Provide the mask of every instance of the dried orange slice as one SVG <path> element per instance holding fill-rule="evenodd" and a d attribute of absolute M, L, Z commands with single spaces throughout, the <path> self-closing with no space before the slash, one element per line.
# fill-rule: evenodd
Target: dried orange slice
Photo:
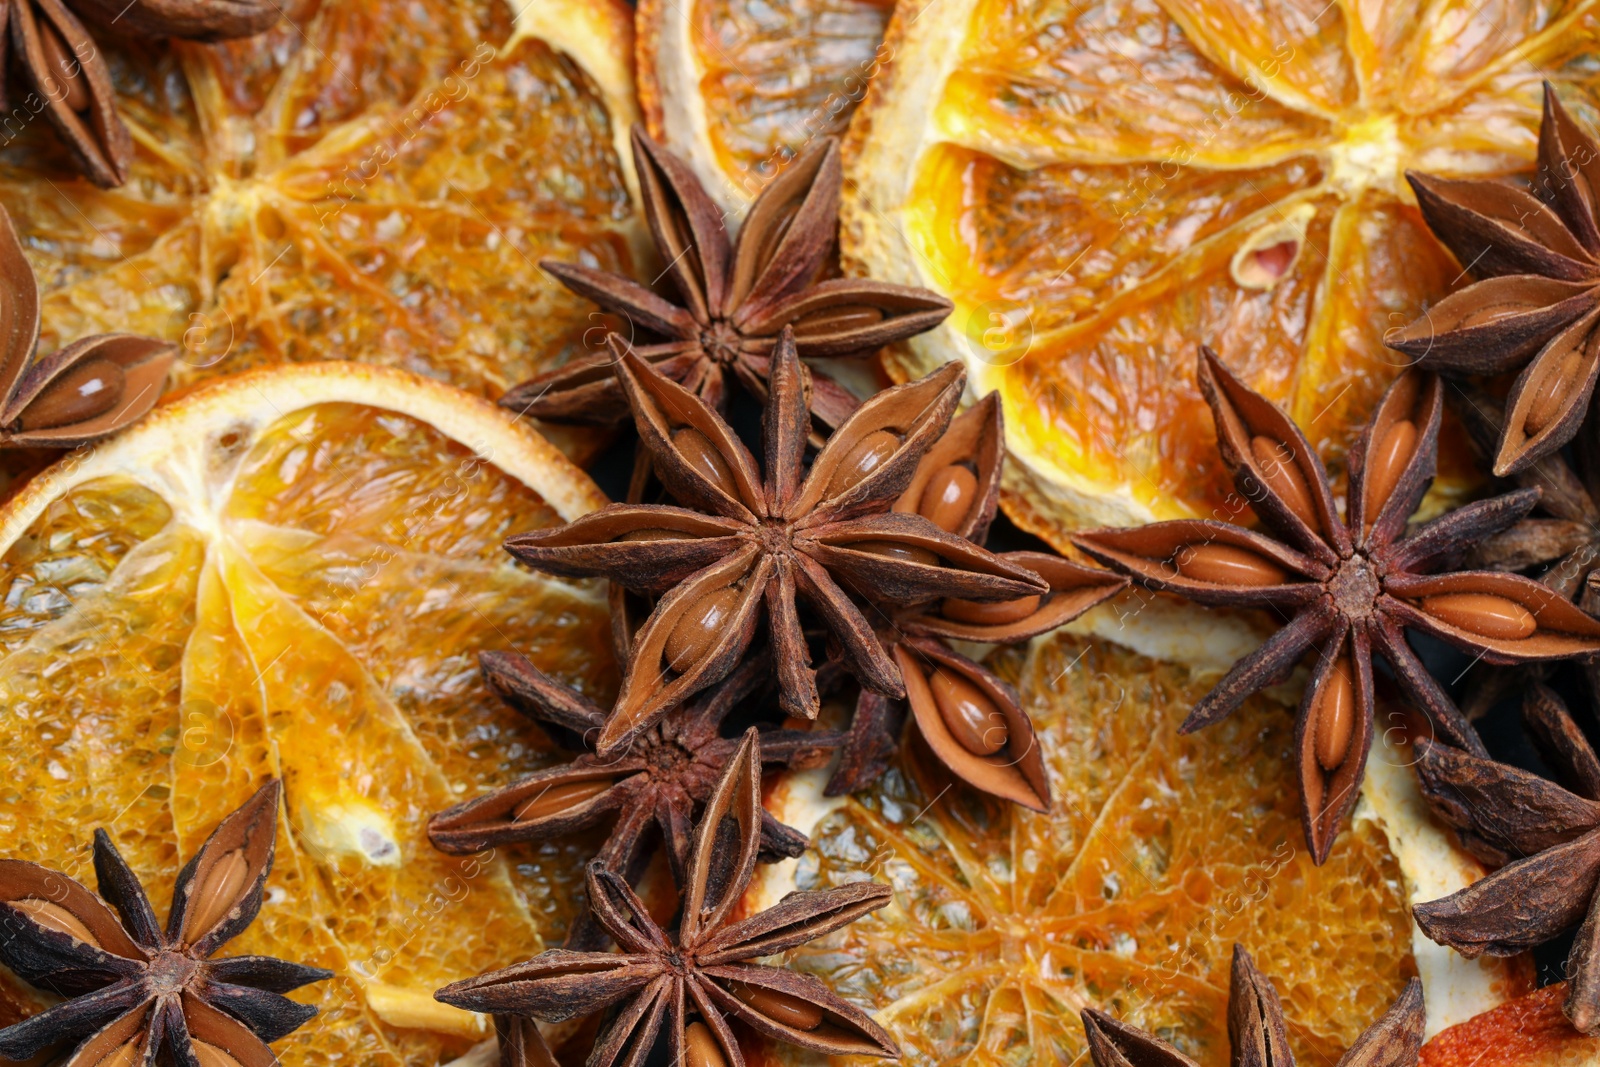
<path fill-rule="evenodd" d="M 486 401 L 401 371 L 327 363 L 270 368 L 215 381 L 163 406 L 129 432 L 50 467 L 0 512 L 0 854 L 42 863 L 92 884 L 88 836 L 103 826 L 149 887 L 166 887 L 213 826 L 269 775 L 283 778 L 286 813 L 262 916 L 228 948 L 330 967 L 338 977 L 294 994 L 320 1006 L 318 1018 L 276 1047 L 285 1065 L 435 1065 L 488 1036 L 482 1018 L 436 1004 L 431 992 L 443 983 L 513 962 L 556 942 L 581 890 L 582 846 L 449 857 L 429 846 L 424 827 L 429 814 L 556 760 L 543 733 L 502 706 L 478 675 L 479 650 L 517 650 L 605 702 L 615 691 L 604 590 L 534 575 L 511 562 L 499 545 L 507 533 L 571 520 L 605 501 L 587 477 L 546 442 Z M 0 1003 L 38 999 L 6 973 Z"/>
<path fill-rule="evenodd" d="M 183 342 L 177 384 L 272 362 L 345 359 L 405 367 L 491 397 L 580 350 L 594 310 L 536 267 L 546 257 L 629 271 L 642 231 L 633 212 L 626 136 L 638 113 L 631 70 L 632 16 L 621 0 L 296 0 L 273 29 L 257 37 L 215 44 L 103 41 L 136 152 L 129 183 L 107 191 L 76 178 L 51 129 L 37 121 L 10 132 L 0 164 L 0 198 L 13 216 L 42 286 L 45 348 L 112 328 Z"/>
<path fill-rule="evenodd" d="M 1192 0 L 1035 6 L 996 0 L 901 5 L 884 44 L 890 57 L 850 130 L 842 246 L 847 269 L 940 290 L 957 304 L 944 326 L 913 341 L 892 368 L 898 377 L 951 358 L 966 361 L 974 394 L 1002 393 L 1012 457 L 1004 503 L 1017 522 L 1060 543 L 1063 529 L 1230 512 L 1229 486 L 1212 453 L 1213 432 L 1195 386 L 1195 345 L 1209 342 L 1254 387 L 1285 406 L 1333 468 L 1404 359 L 1384 347 L 1382 336 L 1467 279 L 1422 223 L 1402 174 L 1408 167 L 1451 177 L 1508 175 L 1532 169 L 1544 77 L 1585 120 L 1595 119 L 1600 96 L 1589 62 L 1600 28 L 1590 4 L 1332 4 L 1311 0 L 1261 5 Z M 1461 492 L 1462 472 L 1445 464 L 1440 490 Z"/>
<path fill-rule="evenodd" d="M 1587 1037 L 1575 1030 L 1563 1014 L 1562 1005 L 1568 991 L 1565 982 L 1539 989 L 1441 1032 L 1423 1046 L 1418 1067 L 1588 1067 L 1600 1061 L 1600 1039 Z"/>
<path fill-rule="evenodd" d="M 893 0 L 791 0 L 776 5 L 765 0 L 640 0 L 637 15 L 639 91 L 650 134 L 684 156 L 720 207 L 737 218 L 780 167 L 817 137 L 842 134 L 885 58 L 881 43 L 894 6 Z"/>
<path fill-rule="evenodd" d="M 1482 875 L 1427 817 L 1402 747 L 1386 742 L 1369 759 L 1365 796 L 1323 867 L 1315 866 L 1303 846 L 1292 770 L 1282 757 L 1294 734 L 1289 709 L 1260 697 L 1213 730 L 1181 737 L 1176 728 L 1210 684 L 1207 672 L 1155 661 L 1105 641 L 1059 633 L 990 660 L 1017 687 L 1037 729 L 1052 779 L 1053 804 L 1046 816 L 998 804 L 953 783 L 911 742 L 877 786 L 846 798 L 822 799 L 823 771 L 780 782 L 768 805 L 776 817 L 811 835 L 815 850 L 758 874 L 756 908 L 796 887 L 817 888 L 870 875 L 896 887 L 894 904 L 824 941 L 791 951 L 788 965 L 814 972 L 869 1010 L 902 1046 L 907 1066 L 965 1062 L 1088 1063 L 1079 1010 L 1093 1005 L 1171 1040 L 1206 1067 L 1228 1064 L 1226 1012 L 1231 945 L 1245 944 L 1283 997 L 1298 1063 L 1332 1063 L 1415 974 L 1424 978 L 1430 1033 L 1484 1010 L 1525 988 L 1505 962 L 1469 963 L 1415 934 L 1407 903 Z"/>

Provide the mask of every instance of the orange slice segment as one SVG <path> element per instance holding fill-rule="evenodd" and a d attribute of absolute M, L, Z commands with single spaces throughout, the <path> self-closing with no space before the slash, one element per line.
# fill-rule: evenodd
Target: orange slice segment
<path fill-rule="evenodd" d="M 433 1002 L 439 984 L 523 959 L 558 937 L 581 897 L 580 840 L 560 849 L 508 849 L 462 858 L 435 852 L 424 834 L 429 814 L 559 759 L 540 730 L 503 707 L 478 676 L 481 649 L 521 650 L 554 675 L 608 701 L 615 690 L 604 591 L 590 584 L 550 580 L 514 565 L 498 546 L 508 532 L 565 522 L 605 502 L 596 487 L 551 446 L 486 401 L 403 372 L 339 363 L 262 370 L 208 384 L 161 408 L 131 432 L 49 468 L 0 512 L 0 704 L 0 770 L 7 784 L 0 825 L 4 851 L 93 882 L 85 841 L 105 826 L 165 911 L 174 874 L 216 823 L 269 775 L 283 778 L 286 804 L 262 917 L 224 951 L 267 954 L 333 968 L 336 979 L 297 992 L 322 1013 L 277 1048 L 285 1064 L 438 1064 L 488 1036 L 484 1019 Z"/>

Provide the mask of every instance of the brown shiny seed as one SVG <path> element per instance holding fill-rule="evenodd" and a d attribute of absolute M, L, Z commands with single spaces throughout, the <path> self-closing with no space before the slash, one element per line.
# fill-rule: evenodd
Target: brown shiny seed
<path fill-rule="evenodd" d="M 122 368 L 109 360 L 91 359 L 69 370 L 54 381 L 26 407 L 19 420 L 23 430 L 38 430 L 70 425 L 88 420 L 113 408 L 122 398 L 125 378 Z"/>
<path fill-rule="evenodd" d="M 1353 678 L 1348 660 L 1341 656 L 1323 684 L 1312 710 L 1312 719 L 1315 729 L 1315 754 L 1319 765 L 1327 772 L 1342 766 L 1352 741 L 1356 701 Z"/>
<path fill-rule="evenodd" d="M 1316 516 L 1311 492 L 1300 469 L 1295 463 L 1293 450 L 1287 445 L 1259 434 L 1251 440 L 1251 451 L 1265 484 L 1305 523 L 1313 529 L 1320 529 Z"/>
<path fill-rule="evenodd" d="M 900 436 L 886 430 L 878 430 L 864 436 L 848 451 L 836 468 L 828 484 L 827 495 L 831 498 L 843 493 L 859 483 L 891 457 L 901 444 Z"/>
<path fill-rule="evenodd" d="M 1534 391 L 1534 395 L 1526 410 L 1524 421 L 1524 431 L 1528 437 L 1536 436 L 1558 419 L 1563 404 L 1576 382 L 1583 356 L 1582 348 L 1572 348 L 1545 370 Z"/>
<path fill-rule="evenodd" d="M 685 1027 L 683 1045 L 683 1067 L 727 1067 L 727 1062 L 710 1028 L 703 1022 L 697 1020 Z"/>
<path fill-rule="evenodd" d="M 927 565 L 939 565 L 939 559 L 936 553 L 922 547 L 887 541 L 861 541 L 844 546 L 855 551 Z"/>
<path fill-rule="evenodd" d="M 977 477 L 966 465 L 952 464 L 934 473 L 927 483 L 918 506 L 919 514 L 947 532 L 955 532 L 967 518 L 976 495 Z"/>
<path fill-rule="evenodd" d="M 1425 597 L 1421 602 L 1422 611 L 1447 624 L 1480 636 L 1493 639 L 1521 639 L 1531 636 L 1537 629 L 1537 620 L 1525 607 L 1502 596 L 1477 593 L 1457 593 Z"/>
<path fill-rule="evenodd" d="M 883 321 L 886 316 L 881 309 L 865 305 L 841 305 L 816 310 L 796 320 L 793 325 L 797 341 L 821 336 L 869 327 Z"/>
<path fill-rule="evenodd" d="M 692 535 L 685 533 L 666 529 L 649 528 L 627 532 L 616 540 L 626 542 L 689 539 Z"/>
<path fill-rule="evenodd" d="M 714 447 L 708 437 L 696 428 L 686 426 L 673 431 L 672 443 L 693 469 L 731 496 L 737 497 L 736 484 L 731 468 L 723 457 Z"/>
<path fill-rule="evenodd" d="M 1536 306 L 1525 302 L 1508 301 L 1476 308 L 1461 318 L 1454 328 L 1459 329 L 1488 324 L 1533 310 Z"/>
<path fill-rule="evenodd" d="M 82 942 L 99 947 L 99 942 L 83 922 L 66 909 L 52 902 L 37 898 L 25 898 L 11 902 L 12 906 L 28 914 L 33 920 L 46 928 L 70 935 Z"/>
<path fill-rule="evenodd" d="M 1173 560 L 1176 571 L 1182 576 L 1198 581 L 1227 586 L 1270 586 L 1284 583 L 1288 577 L 1287 571 L 1276 563 L 1248 550 L 1229 545 L 1216 543 L 1202 543 L 1183 546 L 1174 553 Z"/>
<path fill-rule="evenodd" d="M 93 1067 L 131 1067 L 143 1059 L 137 1042 L 129 1042 L 114 1049 Z M 220 1060 L 203 1058 L 202 1048 L 215 1050 L 210 1046 L 194 1040 L 193 1044 L 202 1067 L 236 1067 L 236 1061 L 229 1059 Z"/>
<path fill-rule="evenodd" d="M 1415 424 L 1409 420 L 1398 420 L 1387 429 L 1369 457 L 1364 491 L 1363 516 L 1364 523 L 1369 526 L 1376 521 L 1379 511 L 1393 493 L 1404 470 L 1414 453 L 1418 435 Z"/>
<path fill-rule="evenodd" d="M 723 633 L 739 603 L 740 591 L 732 586 L 706 592 L 680 616 L 667 638 L 664 651 L 669 667 L 680 673 L 686 672 L 708 653 Z"/>
<path fill-rule="evenodd" d="M 185 923 L 186 938 L 191 942 L 203 936 L 222 920 L 232 910 L 245 886 L 250 867 L 241 847 L 228 852 L 215 863 L 192 886 L 188 919 Z"/>
<path fill-rule="evenodd" d="M 1003 625 L 1020 621 L 1037 611 L 1042 601 L 1041 596 L 1033 595 L 1014 600 L 994 603 L 983 603 L 957 598 L 945 598 L 940 610 L 945 619 L 977 625 Z"/>
<path fill-rule="evenodd" d="M 782 205 L 779 213 L 762 237 L 755 260 L 757 273 L 770 263 L 788 232 L 801 207 L 801 201 L 797 200 Z M 699 257 L 689 257 L 695 260 Z"/>
<path fill-rule="evenodd" d="M 798 1030 L 809 1031 L 819 1026 L 823 1019 L 823 1012 L 821 1008 L 800 998 L 774 990 L 736 982 L 731 984 L 731 992 L 756 1011 L 782 1024 Z"/>
<path fill-rule="evenodd" d="M 512 821 L 519 822 L 541 818 L 578 807 L 586 801 L 606 791 L 613 784 L 609 778 L 596 779 L 551 786 L 526 801 L 515 810 Z"/>
<path fill-rule="evenodd" d="M 241 1067 L 240 1061 L 227 1051 L 217 1046 L 197 1040 L 192 1040 L 192 1044 L 196 1057 L 201 1067 Z M 108 1067 L 103 1061 L 100 1067 Z"/>
<path fill-rule="evenodd" d="M 968 680 L 941 667 L 930 676 L 929 685 L 941 717 L 957 742 L 970 752 L 980 756 L 993 755 L 1005 747 L 1009 736 L 1004 717 L 984 692 Z"/>
<path fill-rule="evenodd" d="M 53 76 L 55 85 L 46 80 L 46 91 L 52 98 L 60 100 L 70 111 L 83 112 L 91 106 L 91 100 L 80 62 L 49 18 L 38 14 L 35 19 L 39 32 L 40 43 L 44 54 L 47 79 Z"/>

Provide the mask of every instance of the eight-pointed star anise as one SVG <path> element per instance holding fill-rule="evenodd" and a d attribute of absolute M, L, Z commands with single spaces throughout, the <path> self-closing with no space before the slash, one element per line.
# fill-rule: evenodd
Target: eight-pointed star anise
<path fill-rule="evenodd" d="M 612 504 L 566 525 L 510 538 L 507 550 L 535 569 L 574 577 L 601 577 L 636 591 L 663 595 L 638 631 L 616 706 L 594 743 L 603 758 L 669 708 L 727 675 L 751 644 L 761 615 L 767 617 L 782 706 L 788 714 L 815 719 L 820 701 L 796 598 L 808 600 L 827 627 L 848 667 L 865 686 L 897 698 L 905 693 L 899 669 L 874 635 L 874 626 L 846 590 L 869 600 L 867 611 L 952 597 L 989 603 L 1049 592 L 1039 576 L 943 530 L 921 515 L 891 511 L 925 453 L 946 429 L 965 378 L 959 364 L 946 365 L 923 379 L 883 391 L 860 406 L 832 435 L 807 471 L 804 462 L 809 425 L 802 370 L 787 326 L 772 359 L 771 394 L 763 422 L 765 480 L 746 446 L 704 401 L 657 371 L 615 336 L 616 370 L 633 409 L 636 426 L 663 485 L 684 506 Z"/>
<path fill-rule="evenodd" d="M 15 108 L 36 115 L 42 111 L 69 150 L 83 176 L 105 189 L 121 185 L 128 179 L 134 140 L 118 114 L 109 69 L 84 20 L 109 35 L 155 38 L 175 36 L 205 41 L 253 35 L 271 27 L 282 14 L 279 5 L 268 0 L 67 0 L 0 0 L 0 37 L 9 36 L 10 49 L 0 40 L 0 111 L 15 113 L 5 91 L 9 62 L 16 62 L 34 92 Z"/>
<path fill-rule="evenodd" d="M 570 763 L 548 768 L 433 816 L 427 829 L 434 846 L 448 853 L 468 854 L 510 842 L 540 841 L 577 831 L 614 817 L 614 827 L 595 859 L 636 882 L 652 822 L 660 833 L 675 880 L 681 885 L 687 869 L 692 821 L 740 744 L 718 732 L 728 714 L 771 679 L 771 659 L 764 654 L 748 657 L 726 679 L 677 707 L 637 735 L 615 756 L 604 759 L 587 750 Z M 545 675 L 520 655 L 490 651 L 479 656 L 486 679 L 508 704 L 587 748 L 606 721 L 607 713 L 581 694 Z M 835 732 L 777 729 L 762 733 L 762 760 L 773 768 L 820 765 L 844 739 Z M 806 837 L 762 811 L 762 859 L 774 860 L 799 856 L 808 844 Z"/>
<path fill-rule="evenodd" d="M 0 943 L 0 960 L 31 984 L 71 998 L 0 1032 L 0 1059 L 25 1060 L 51 1049 L 65 1055 L 60 1067 L 174 1062 L 182 1067 L 275 1067 L 277 1060 L 267 1043 L 285 1036 L 316 1014 L 316 1007 L 297 1003 L 280 994 L 331 976 L 329 971 L 262 956 L 209 957 L 248 926 L 258 913 L 273 858 L 280 786 L 272 780 L 221 823 L 178 875 L 167 929 L 163 934 L 146 893 L 103 829 L 95 831 L 94 860 L 100 897 L 70 877 L 26 861 L 0 860 L 0 915 L 8 934 Z"/>
<path fill-rule="evenodd" d="M 801 357 L 843 357 L 869 354 L 882 346 L 931 329 L 948 316 L 954 305 L 929 290 L 857 278 L 820 279 L 835 241 L 842 180 L 838 146 L 831 138 L 820 140 L 783 169 L 753 202 L 734 242 L 730 242 L 720 213 L 688 165 L 636 127 L 631 140 L 647 220 L 680 302 L 675 304 L 628 278 L 577 265 L 546 261 L 540 265 L 577 293 L 629 321 L 634 329 L 662 340 L 635 348 L 642 358 L 725 414 L 730 376 L 759 401 L 767 397 L 771 353 L 783 327 L 792 326 Z M 627 403 L 611 371 L 609 352 L 559 368 L 513 388 L 500 402 L 509 408 L 551 421 L 618 422 L 628 417 Z M 826 375 L 809 369 L 812 414 L 826 427 L 838 427 L 858 404 L 853 395 Z"/>
<path fill-rule="evenodd" d="M 890 903 L 890 886 L 865 880 L 824 890 L 792 892 L 771 908 L 737 921 L 733 920 L 754 871 L 761 840 L 760 759 L 757 731 L 749 730 L 718 784 L 696 829 L 678 930 L 674 937 L 657 924 L 623 878 L 596 862 L 587 869 L 590 906 L 622 949 L 621 954 L 551 950 L 521 964 L 447 986 L 434 994 L 439 1001 L 473 1011 L 511 1014 L 556 1022 L 613 1008 L 588 1062 L 590 1067 L 644 1064 L 666 1028 L 669 1063 L 696 1067 L 742 1067 L 744 1061 L 729 1016 L 771 1038 L 825 1054 L 895 1057 L 900 1053 L 890 1036 L 862 1011 L 839 997 L 814 976 L 750 962 L 816 939 Z"/>
<path fill-rule="evenodd" d="M 1406 174 L 1430 229 L 1479 281 L 1450 296 L 1388 339 L 1387 344 L 1414 357 L 1420 367 L 1456 374 L 1496 374 L 1521 368 L 1506 403 L 1507 414 L 1493 462 L 1494 473 L 1504 477 L 1559 449 L 1574 437 L 1587 412 L 1600 368 L 1600 152 L 1593 138 L 1575 123 L 1546 82 L 1538 152 L 1539 171 L 1531 191 L 1503 181 L 1442 179 L 1415 173 Z"/>
<path fill-rule="evenodd" d="M 1469 956 L 1514 956 L 1578 928 L 1566 965 L 1570 986 L 1564 1010 L 1575 1027 L 1586 1033 L 1600 1033 L 1600 867 L 1600 760 L 1556 693 L 1540 685 L 1528 691 L 1523 707 L 1524 719 L 1540 751 L 1567 783 L 1569 789 L 1525 770 L 1425 740 L 1418 744 L 1416 765 L 1422 790 L 1437 816 L 1458 829 L 1463 845 L 1498 870 L 1470 886 L 1442 899 L 1416 905 L 1412 911 L 1419 927 L 1431 939 Z"/>
<path fill-rule="evenodd" d="M 1388 661 L 1408 698 L 1426 713 L 1439 737 L 1483 755 L 1482 741 L 1407 644 L 1405 628 L 1420 629 L 1497 664 L 1576 657 L 1600 651 L 1600 623 L 1545 586 L 1515 574 L 1448 570 L 1474 543 L 1516 522 L 1535 504 L 1539 492 L 1526 490 L 1463 506 L 1406 536 L 1407 522 L 1433 478 L 1443 394 L 1438 377 L 1408 370 L 1389 388 L 1350 455 L 1349 515 L 1340 519 L 1324 467 L 1297 427 L 1283 412 L 1235 378 L 1209 349 L 1202 348 L 1198 377 L 1215 419 L 1219 452 L 1267 532 L 1210 520 L 1179 520 L 1130 529 L 1090 531 L 1074 538 L 1085 552 L 1155 588 L 1207 605 L 1265 608 L 1289 620 L 1257 650 L 1239 662 L 1192 711 L 1181 728 L 1189 732 L 1223 719 L 1253 692 L 1285 679 L 1308 650 L 1317 656 L 1297 717 L 1296 741 L 1305 835 L 1316 863 L 1325 861 L 1342 820 L 1356 800 L 1372 736 L 1374 654 Z"/>
<path fill-rule="evenodd" d="M 1232 1067 L 1294 1067 L 1282 1005 L 1272 982 L 1256 968 L 1252 958 L 1241 946 L 1235 945 L 1232 960 L 1228 1015 Z M 1359 1036 L 1334 1067 L 1416 1067 L 1424 1033 L 1425 1016 L 1422 983 L 1413 977 L 1385 1014 Z M 1195 1061 L 1161 1038 L 1089 1007 L 1081 1015 L 1094 1067 L 1196 1067 Z"/>
<path fill-rule="evenodd" d="M 41 322 L 38 284 L 7 213 L 0 207 L 0 447 L 70 448 L 117 431 L 145 415 L 158 399 L 168 370 L 177 353 L 176 346 L 164 341 L 127 334 L 100 334 L 66 345 L 44 358 L 35 358 Z"/>

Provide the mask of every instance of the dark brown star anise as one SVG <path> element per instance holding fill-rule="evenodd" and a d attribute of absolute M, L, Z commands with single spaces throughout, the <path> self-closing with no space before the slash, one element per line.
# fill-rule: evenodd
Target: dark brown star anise
<path fill-rule="evenodd" d="M 0 1032 L 0 1059 L 23 1060 L 55 1049 L 62 1067 L 173 1063 L 190 1067 L 273 1067 L 278 1061 L 267 1044 L 287 1035 L 316 1014 L 316 1007 L 297 1003 L 280 994 L 332 976 L 329 971 L 262 956 L 210 957 L 255 920 L 272 863 L 278 815 L 279 784 L 272 780 L 221 823 L 178 875 L 165 934 L 142 887 L 103 829 L 94 834 L 94 861 L 100 897 L 70 877 L 26 861 L 0 860 L 0 915 L 8 934 L 0 940 L 0 960 L 26 981 L 69 999 Z"/>
<path fill-rule="evenodd" d="M 1233 948 L 1228 1015 L 1232 1067 L 1295 1067 L 1282 1005 L 1273 983 L 1257 969 L 1251 957 L 1240 945 Z M 1414 977 L 1384 1015 L 1360 1035 L 1335 1067 L 1416 1067 L 1424 1034 L 1425 1015 L 1422 983 Z M 1094 1067 L 1197 1067 L 1196 1062 L 1163 1039 L 1089 1007 L 1081 1015 Z"/>
<path fill-rule="evenodd" d="M 1537 500 L 1537 490 L 1526 490 L 1467 505 L 1407 535 L 1407 521 L 1433 480 L 1443 395 L 1438 377 L 1408 370 L 1389 388 L 1349 457 L 1349 515 L 1339 517 L 1325 469 L 1299 430 L 1277 407 L 1239 382 L 1208 349 L 1202 349 L 1198 378 L 1216 422 L 1219 452 L 1268 533 L 1217 521 L 1183 520 L 1130 529 L 1090 531 L 1074 538 L 1085 552 L 1149 585 L 1206 605 L 1265 608 L 1288 620 L 1262 647 L 1239 662 L 1191 712 L 1181 729 L 1190 732 L 1224 718 L 1253 692 L 1285 679 L 1307 651 L 1316 651 L 1315 666 L 1298 711 L 1296 736 L 1305 833 L 1316 863 L 1325 861 L 1342 820 L 1356 800 L 1373 731 L 1373 656 L 1389 662 L 1404 693 L 1426 714 L 1439 738 L 1484 755 L 1477 734 L 1407 644 L 1404 630 L 1415 627 L 1497 664 L 1577 657 L 1600 651 L 1600 623 L 1542 584 L 1505 572 L 1449 570 L 1470 546 L 1521 519 Z"/>
<path fill-rule="evenodd" d="M 782 706 L 788 714 L 815 719 L 820 701 L 796 598 L 808 601 L 838 644 L 841 657 L 863 685 L 898 699 L 905 692 L 899 669 L 847 588 L 877 605 L 909 604 L 955 597 L 988 603 L 1048 592 L 1048 585 L 1034 573 L 942 530 L 921 515 L 890 511 L 917 471 L 918 462 L 947 427 L 965 379 L 963 369 L 950 363 L 925 378 L 883 391 L 864 403 L 834 432 L 807 471 L 804 460 L 809 426 L 802 373 L 791 331 L 785 327 L 771 362 L 771 394 L 763 422 L 765 479 L 744 444 L 706 402 L 667 378 L 615 337 L 616 371 L 633 409 L 636 426 L 663 486 L 684 506 L 613 504 L 569 524 L 511 538 L 506 547 L 518 559 L 539 570 L 567 576 L 606 578 L 618 585 L 661 597 L 637 632 L 616 707 L 593 743 L 603 758 L 674 705 L 727 675 L 750 646 L 762 614 L 767 620 Z"/>
<path fill-rule="evenodd" d="M 691 823 L 741 742 L 718 733 L 728 714 L 771 679 L 770 657 L 750 656 L 721 682 L 668 712 L 651 727 L 636 733 L 623 751 L 604 759 L 587 750 L 570 763 L 546 769 L 434 816 L 429 822 L 429 839 L 444 853 L 469 854 L 506 843 L 543 840 L 585 829 L 614 817 L 614 827 L 595 859 L 634 882 L 653 825 L 660 833 L 675 880 L 681 885 L 687 871 Z M 545 675 L 520 655 L 485 651 L 480 658 L 486 680 L 512 707 L 588 747 L 604 725 L 608 714 L 581 694 Z M 833 732 L 775 729 L 762 733 L 762 760 L 772 768 L 815 766 L 825 761 L 844 738 Z M 762 810 L 762 857 L 770 861 L 802 854 L 808 839 Z"/>
<path fill-rule="evenodd" d="M 129 334 L 102 334 L 74 342 L 43 358 L 36 358 L 41 321 L 38 285 L 7 213 L 0 207 L 0 347 L 0 447 L 73 447 L 117 431 L 144 416 L 158 399 L 169 368 L 178 353 L 175 344 Z"/>
<path fill-rule="evenodd" d="M 771 353 L 783 327 L 792 326 L 801 357 L 859 356 L 937 326 L 954 307 L 945 297 L 923 289 L 857 278 L 820 279 L 836 237 L 842 178 L 838 146 L 832 138 L 821 139 L 783 169 L 754 200 L 734 242 L 730 241 L 721 214 L 688 165 L 635 126 L 631 140 L 648 223 L 680 302 L 675 304 L 630 279 L 579 265 L 545 261 L 540 265 L 574 291 L 661 341 L 636 347 L 641 358 L 725 414 L 730 376 L 755 398 L 766 400 Z M 626 419 L 630 408 L 612 372 L 609 351 L 549 372 L 511 389 L 500 402 L 509 408 L 547 420 L 613 423 Z M 857 405 L 854 396 L 824 373 L 809 370 L 812 414 L 826 427 L 838 427 Z"/>
<path fill-rule="evenodd" d="M 1127 578 L 1041 552 L 1014 552 L 1001 557 L 1037 573 L 1050 586 L 1049 592 L 996 603 L 980 603 L 954 598 L 895 611 L 879 626 L 879 637 L 900 668 L 912 714 L 931 752 L 957 777 L 976 789 L 1039 811 L 1048 811 L 1050 798 L 1047 774 L 1031 723 L 1013 687 L 986 668 L 948 647 L 948 639 L 1000 645 L 1025 641 L 1060 626 L 1127 587 Z M 946 432 L 921 460 L 916 473 L 893 510 L 920 514 L 947 532 L 981 545 L 994 518 L 1005 451 L 1003 418 L 997 394 L 990 394 L 952 421 Z M 825 794 L 838 796 L 864 787 L 880 776 L 897 744 L 904 707 L 882 694 L 863 688 L 858 698 L 850 735 Z"/>
<path fill-rule="evenodd" d="M 1600 150 L 1592 137 L 1575 123 L 1546 82 L 1538 152 L 1539 173 L 1530 191 L 1504 181 L 1443 179 L 1407 172 L 1428 226 L 1479 281 L 1445 299 L 1386 341 L 1389 345 L 1416 358 L 1419 367 L 1458 374 L 1496 374 L 1521 368 L 1506 403 L 1507 412 L 1492 467 L 1502 477 L 1558 450 L 1573 437 L 1587 413 L 1600 367 L 1600 240 Z"/>
<path fill-rule="evenodd" d="M 9 61 L 17 63 L 34 94 L 21 104 L 35 114 L 42 111 L 69 150 L 83 176 L 104 189 L 119 186 L 127 181 L 133 154 L 133 140 L 116 109 L 115 94 L 104 56 L 78 14 L 108 34 L 148 37 L 177 36 L 205 40 L 253 35 L 271 26 L 280 15 L 279 5 L 261 0 L 69 0 L 0 0 L 0 35 L 9 35 L 9 51 L 0 42 L 0 111 L 13 111 L 5 90 Z"/>
<path fill-rule="evenodd" d="M 597 862 L 588 866 L 589 905 L 622 949 L 621 954 L 551 950 L 515 966 L 449 985 L 434 994 L 439 1001 L 469 1010 L 510 1014 L 553 1022 L 613 1009 L 588 1061 L 589 1067 L 644 1064 L 665 1027 L 669 1062 L 690 1067 L 742 1067 L 744 1060 L 728 1018 L 738 1019 L 758 1033 L 802 1048 L 833 1055 L 899 1056 L 895 1042 L 867 1015 L 829 990 L 814 976 L 750 962 L 807 943 L 889 903 L 891 887 L 866 880 L 824 890 L 792 892 L 768 910 L 733 921 L 757 862 L 761 836 L 761 758 L 756 730 L 749 730 L 723 774 L 696 829 L 678 933 L 671 935 L 656 923 L 623 878 Z"/>
<path fill-rule="evenodd" d="M 1529 690 L 1523 706 L 1524 719 L 1540 751 L 1570 789 L 1525 770 L 1425 740 L 1418 743 L 1416 766 L 1424 795 L 1437 815 L 1458 830 L 1463 845 L 1498 871 L 1447 897 L 1414 906 L 1413 913 L 1419 927 L 1431 940 L 1452 947 L 1468 958 L 1516 955 L 1578 928 L 1566 965 L 1570 986 L 1564 1010 L 1576 1029 L 1591 1034 L 1600 1032 L 1600 852 L 1600 761 L 1558 696 L 1542 685 Z"/>

